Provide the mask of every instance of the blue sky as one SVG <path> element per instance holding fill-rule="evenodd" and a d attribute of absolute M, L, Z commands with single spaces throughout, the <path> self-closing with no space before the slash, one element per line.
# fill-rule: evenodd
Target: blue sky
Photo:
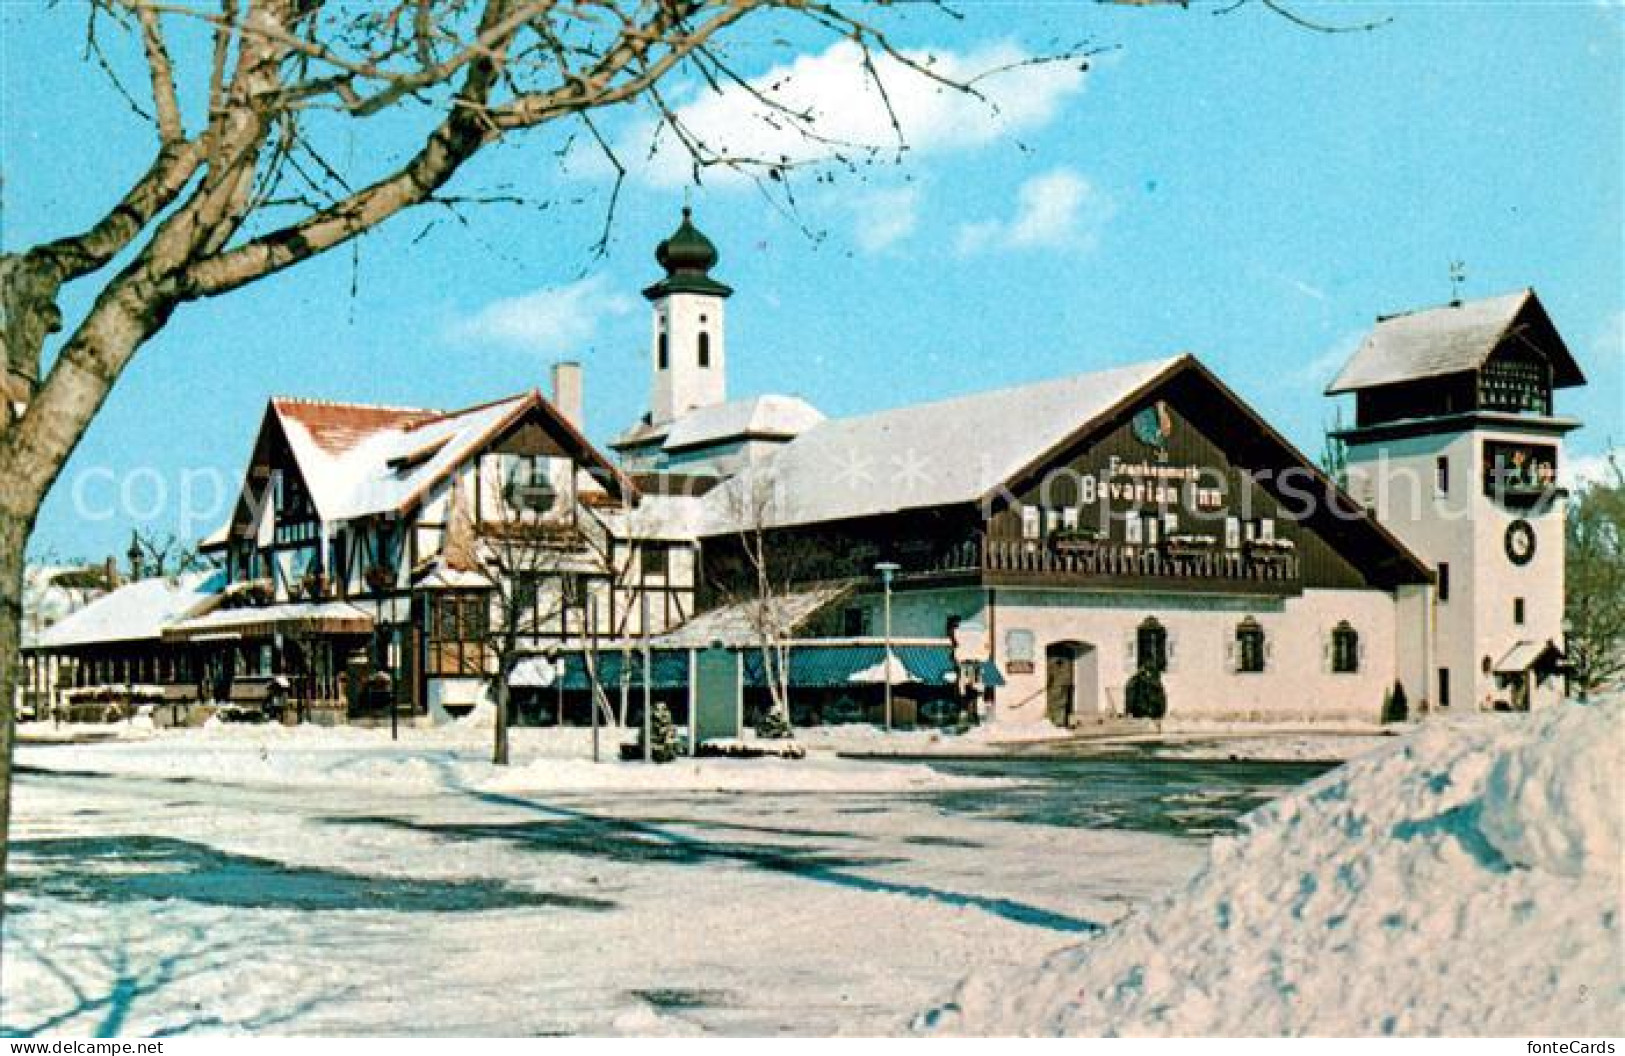
<path fill-rule="evenodd" d="M 990 82 L 1000 113 L 892 82 L 911 127 L 908 157 L 818 183 L 803 175 L 795 219 L 744 182 L 713 178 L 691 192 L 698 221 L 723 251 L 717 275 L 735 287 L 728 330 L 732 393 L 795 392 L 836 416 L 1192 350 L 1311 454 L 1333 409 L 1320 390 L 1376 314 L 1447 301 L 1449 261 L 1466 261 L 1465 297 L 1535 286 L 1592 381 L 1559 406 L 1589 423 L 1571 439 L 1575 455 L 1594 455 L 1625 434 L 1621 331 L 1625 324 L 1625 10 L 1614 4 L 1398 3 L 1299 8 L 1326 17 L 1393 16 L 1375 33 L 1310 34 L 1260 10 L 1141 11 L 1076 3 L 971 5 L 963 22 L 905 16 L 902 42 L 971 69 L 1082 37 L 1111 48 L 1082 76 L 1060 68 Z M 48 504 L 35 537 L 37 551 L 88 557 L 123 548 L 132 521 L 162 532 L 183 529 L 182 481 L 239 474 L 266 398 L 273 392 L 449 408 L 546 383 L 548 363 L 566 354 L 586 363 L 589 433 L 604 441 L 646 409 L 647 310 L 637 290 L 657 276 L 650 252 L 675 223 L 685 181 L 668 155 L 644 162 L 644 112 L 608 115 L 604 128 L 634 166 L 604 259 L 588 252 L 604 216 L 602 165 L 553 132 L 517 140 L 467 172 L 455 189 L 470 194 L 501 185 L 552 204 L 402 218 L 360 245 L 224 298 L 183 308 L 126 373 Z M 106 206 L 149 151 L 151 133 L 81 55 L 83 16 L 74 5 L 0 4 L 0 145 L 6 249 L 68 232 Z M 840 50 L 801 41 L 796 91 L 815 92 L 833 129 L 884 140 Z M 741 106 L 688 93 L 694 119 L 737 130 Z M 744 71 L 761 75 L 793 58 L 765 45 L 737 49 Z M 193 513 L 211 497 L 194 483 Z"/>

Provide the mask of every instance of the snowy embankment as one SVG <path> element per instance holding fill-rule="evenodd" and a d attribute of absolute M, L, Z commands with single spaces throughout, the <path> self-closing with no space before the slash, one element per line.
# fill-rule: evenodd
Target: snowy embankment
<path fill-rule="evenodd" d="M 601 763 L 592 760 L 592 730 L 577 728 L 513 729 L 510 767 L 490 764 L 492 732 L 484 722 L 464 721 L 433 728 L 402 727 L 398 740 L 392 740 L 388 729 L 354 727 L 213 725 L 200 729 L 172 730 L 119 726 L 96 729 L 113 737 L 96 743 L 21 745 L 19 761 L 38 768 L 160 778 L 182 778 L 291 786 L 358 786 L 430 791 L 447 787 L 479 792 L 586 791 L 613 789 L 714 791 L 909 791 L 987 783 L 992 779 L 949 776 L 922 765 L 873 763 L 825 757 L 800 760 L 681 759 L 665 765 L 619 762 L 619 744 L 636 740 L 637 730 L 606 728 L 600 731 Z"/>
<path fill-rule="evenodd" d="M 1099 939 L 1058 952 L 1032 970 L 971 976 L 949 1001 L 918 1017 L 918 1029 L 976 1035 L 1588 1035 L 1625 1033 L 1625 972 L 1621 930 L 1622 701 L 1596 706 L 1571 705 L 1530 716 L 1491 716 L 1431 725 L 1388 749 L 1370 753 L 1250 815 L 1241 834 L 1215 842 L 1208 865 L 1183 891 L 1143 908 Z"/>

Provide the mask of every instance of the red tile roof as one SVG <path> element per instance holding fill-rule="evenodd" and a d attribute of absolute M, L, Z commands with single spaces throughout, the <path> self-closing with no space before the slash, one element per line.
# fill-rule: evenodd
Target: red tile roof
<path fill-rule="evenodd" d="M 275 397 L 272 402 L 278 414 L 299 421 L 307 430 L 316 444 L 329 454 L 341 454 L 351 449 L 369 436 L 386 430 L 410 428 L 442 416 L 444 412 L 418 408 L 403 408 L 338 402 L 289 397 Z"/>

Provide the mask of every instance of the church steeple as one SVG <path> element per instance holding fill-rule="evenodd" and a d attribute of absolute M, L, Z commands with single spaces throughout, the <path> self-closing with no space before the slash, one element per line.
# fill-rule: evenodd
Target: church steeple
<path fill-rule="evenodd" d="M 655 259 L 666 272 L 665 277 L 642 291 L 653 306 L 651 423 L 672 421 L 695 409 L 722 403 L 726 398 L 726 369 L 723 304 L 733 289 L 710 276 L 720 257 L 715 245 L 692 223 L 692 210 L 685 206 L 678 229 L 656 247 Z"/>
<path fill-rule="evenodd" d="M 682 221 L 673 234 L 658 244 L 655 253 L 656 262 L 666 271 L 666 277 L 642 291 L 647 299 L 656 301 L 673 293 L 693 293 L 727 298 L 734 290 L 709 276 L 709 270 L 716 266 L 720 258 L 716 246 L 692 223 L 692 209 L 686 206 L 682 209 Z"/>

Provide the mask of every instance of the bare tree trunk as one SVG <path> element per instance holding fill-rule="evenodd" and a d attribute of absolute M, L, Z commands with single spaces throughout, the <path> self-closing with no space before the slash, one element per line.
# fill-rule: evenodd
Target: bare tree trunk
<path fill-rule="evenodd" d="M 510 759 L 509 717 L 511 695 L 506 674 L 500 672 L 494 683 L 495 717 L 495 727 L 493 761 L 495 765 L 509 765 Z"/>
<path fill-rule="evenodd" d="M 16 676 L 20 654 L 23 577 L 26 545 L 29 529 L 27 520 L 13 513 L 0 511 L 0 928 L 4 927 L 7 866 L 15 725 Z M 0 978 L 3 978 L 3 962 L 0 962 Z"/>

